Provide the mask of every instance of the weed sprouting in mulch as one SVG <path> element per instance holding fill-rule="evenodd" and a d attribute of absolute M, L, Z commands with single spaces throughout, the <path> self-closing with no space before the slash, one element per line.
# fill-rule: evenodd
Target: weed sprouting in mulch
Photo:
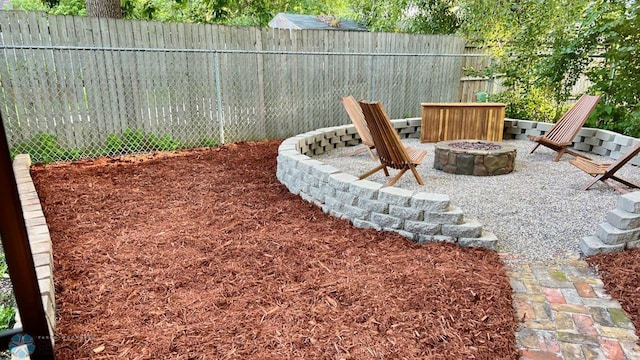
<path fill-rule="evenodd" d="M 498 254 L 482 249 L 461 248 L 452 244 L 415 244 L 396 234 L 354 228 L 349 222 L 332 217 L 287 191 L 275 178 L 278 141 L 226 145 L 221 148 L 34 167 L 32 171 L 48 222 L 54 247 L 57 323 L 55 352 L 58 359 L 109 358 L 178 359 L 378 359 L 382 358 L 487 359 L 517 359 L 514 330 L 517 325 L 512 306 L 511 288 Z"/>

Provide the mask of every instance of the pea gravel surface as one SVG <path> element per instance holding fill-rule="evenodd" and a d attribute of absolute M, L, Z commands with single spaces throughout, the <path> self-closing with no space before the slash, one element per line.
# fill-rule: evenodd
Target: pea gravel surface
<path fill-rule="evenodd" d="M 394 186 L 418 192 L 438 193 L 449 195 L 452 204 L 461 208 L 467 219 L 474 218 L 483 223 L 483 228 L 498 236 L 498 251 L 510 253 L 514 257 L 534 261 L 561 261 L 580 257 L 579 243 L 583 237 L 595 235 L 599 224 L 605 221 L 605 214 L 616 207 L 619 193 L 600 181 L 588 191 L 581 190 L 592 178 L 568 162 L 573 156 L 565 154 L 559 162 L 553 162 L 556 153 L 541 146 L 532 154 L 527 154 L 534 144 L 530 141 L 520 140 L 507 140 L 503 143 L 516 146 L 517 154 L 514 172 L 498 176 L 474 176 L 449 174 L 433 168 L 434 143 L 422 143 L 417 139 L 403 139 L 404 145 L 416 148 L 426 149 L 428 153 L 422 164 L 417 168 L 426 185 L 420 186 L 409 171 Z M 348 147 L 333 150 L 314 158 L 357 176 L 377 166 L 380 162 L 372 160 L 366 152 L 353 156 L 346 156 L 355 149 Z M 640 182 L 640 168 L 627 163 L 617 174 L 632 181 Z M 385 184 L 390 180 L 380 171 L 366 179 Z M 592 159 L 598 161 L 612 161 L 607 158 L 589 154 Z M 391 177 L 397 170 L 390 169 Z"/>

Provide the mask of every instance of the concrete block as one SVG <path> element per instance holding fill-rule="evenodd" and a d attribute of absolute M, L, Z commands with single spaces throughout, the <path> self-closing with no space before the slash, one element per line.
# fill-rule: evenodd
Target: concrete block
<path fill-rule="evenodd" d="M 379 190 L 378 195 L 378 200 L 387 203 L 391 205 L 402 206 L 408 206 L 412 197 L 413 193 L 412 191 L 395 187 L 384 187 Z"/>
<path fill-rule="evenodd" d="M 573 149 L 580 151 L 590 152 L 593 146 L 586 143 L 582 142 L 580 143 L 574 143 L 573 145 Z"/>
<path fill-rule="evenodd" d="M 417 240 L 419 244 L 423 244 L 433 242 L 445 242 L 456 243 L 457 241 L 458 240 L 454 237 L 441 235 L 430 235 L 418 234 L 417 236 Z"/>
<path fill-rule="evenodd" d="M 635 191 L 619 196 L 617 203 L 617 208 L 628 212 L 636 214 L 640 214 L 640 191 Z"/>
<path fill-rule="evenodd" d="M 461 224 L 464 220 L 464 213 L 461 208 L 455 206 L 451 206 L 449 210 L 445 212 L 425 212 L 424 217 L 424 221 L 429 223 L 446 224 Z"/>
<path fill-rule="evenodd" d="M 616 142 L 609 141 L 607 142 L 603 142 L 602 147 L 611 151 L 618 151 L 621 147 L 621 145 L 614 143 Z"/>
<path fill-rule="evenodd" d="M 598 254 L 618 252 L 624 250 L 626 244 L 609 245 L 602 242 L 598 237 L 594 236 L 589 236 L 583 238 L 580 243 L 580 249 L 582 253 L 586 256 L 590 256 Z"/>
<path fill-rule="evenodd" d="M 602 140 L 606 142 L 613 142 L 616 136 L 620 134 L 617 133 L 609 130 L 598 129 L 596 132 L 595 137 Z"/>
<path fill-rule="evenodd" d="M 608 245 L 612 245 L 621 244 L 627 242 L 638 240 L 640 233 L 640 229 L 626 230 L 622 230 L 617 228 L 607 222 L 599 224 L 596 233 L 597 237 L 604 243 Z"/>
<path fill-rule="evenodd" d="M 301 191 L 299 194 L 299 195 L 303 200 L 308 202 L 313 203 L 317 200 L 312 194 L 305 192 Z"/>
<path fill-rule="evenodd" d="M 385 214 L 371 213 L 370 221 L 379 225 L 383 228 L 387 228 L 398 229 L 402 228 L 403 223 L 402 219 Z"/>
<path fill-rule="evenodd" d="M 415 221 L 407 220 L 404 224 L 404 229 L 410 232 L 418 234 L 427 235 L 441 235 L 441 224 L 428 223 L 420 221 Z"/>
<path fill-rule="evenodd" d="M 345 173 L 337 173 L 329 175 L 328 180 L 328 184 L 335 189 L 339 191 L 344 191 L 344 192 L 348 191 L 350 184 L 355 181 L 359 180 L 359 178 L 353 175 Z"/>
<path fill-rule="evenodd" d="M 477 238 L 481 236 L 482 232 L 482 224 L 478 221 L 474 219 L 471 219 L 462 224 L 457 225 L 443 224 L 442 227 L 442 234 L 447 236 L 451 236 L 461 238 Z"/>
<path fill-rule="evenodd" d="M 536 128 L 538 131 L 545 132 L 549 131 L 555 124 L 551 123 L 542 122 L 538 122 Z"/>
<path fill-rule="evenodd" d="M 410 232 L 404 230 L 398 229 L 388 228 L 390 229 L 384 228 L 383 229 L 383 230 L 399 234 L 400 235 L 403 237 L 407 238 L 408 240 L 415 241 L 416 237 L 416 235 Z"/>
<path fill-rule="evenodd" d="M 422 217 L 422 211 L 409 207 L 396 206 L 394 205 L 389 205 L 388 213 L 392 216 L 407 220 L 420 221 Z"/>
<path fill-rule="evenodd" d="M 426 213 L 435 212 L 445 212 L 448 210 L 450 203 L 450 199 L 448 195 L 443 194 L 420 192 L 411 197 L 411 207 L 416 208 L 414 209 L 422 210 Z"/>
<path fill-rule="evenodd" d="M 628 230 L 635 229 L 640 227 L 640 214 L 631 213 L 617 208 L 612 210 L 607 213 L 606 218 L 607 222 L 616 228 L 623 230 Z"/>
<path fill-rule="evenodd" d="M 383 202 L 362 197 L 359 197 L 357 201 L 357 206 L 365 210 L 375 212 L 383 214 L 388 214 L 388 210 L 389 206 L 388 204 Z"/>
<path fill-rule="evenodd" d="M 458 239 L 458 244 L 465 247 L 478 247 L 485 248 L 491 250 L 495 250 L 498 240 L 497 236 L 491 232 L 487 231 L 482 231 L 481 236 L 476 238 L 462 238 L 462 237 Z"/>
<path fill-rule="evenodd" d="M 531 129 L 536 128 L 538 123 L 534 121 L 524 120 L 518 120 L 517 125 L 519 128 L 524 129 Z"/>
<path fill-rule="evenodd" d="M 422 123 L 421 118 L 408 118 L 410 119 L 406 119 L 408 123 L 409 126 L 416 127 L 421 127 L 422 125 Z"/>
<path fill-rule="evenodd" d="M 591 151 L 592 152 L 599 155 L 603 156 L 607 156 L 609 155 L 611 151 L 601 146 L 594 146 Z"/>
<path fill-rule="evenodd" d="M 580 136 L 587 138 L 590 138 L 595 136 L 596 132 L 599 129 L 589 128 L 583 128 L 578 131 L 577 135 Z"/>
<path fill-rule="evenodd" d="M 535 136 L 539 136 L 543 134 L 543 132 L 537 129 L 532 129 L 526 132 L 527 135 Z"/>
<path fill-rule="evenodd" d="M 513 128 L 509 128 L 505 129 L 505 133 L 509 134 L 518 135 L 522 134 L 522 129 L 515 127 Z"/>
<path fill-rule="evenodd" d="M 344 125 L 342 126 L 334 127 L 335 135 L 337 136 L 341 136 L 346 135 L 347 131 L 346 129 L 351 126 L 353 125 Z"/>
<path fill-rule="evenodd" d="M 640 249 L 640 240 L 635 240 L 637 241 L 633 241 L 626 243 L 625 249 Z"/>
<path fill-rule="evenodd" d="M 515 134 L 514 139 L 519 140 L 530 140 L 526 134 L 519 134 L 521 135 L 516 135 Z"/>
<path fill-rule="evenodd" d="M 601 145 L 603 141 L 601 139 L 594 137 L 588 137 L 590 138 L 585 138 L 585 143 L 590 144 L 588 145 L 599 146 Z"/>
<path fill-rule="evenodd" d="M 335 198 L 342 203 L 346 205 L 355 205 L 357 200 L 357 197 L 353 194 L 352 193 L 338 190 L 336 190 Z"/>
<path fill-rule="evenodd" d="M 369 218 L 370 212 L 364 209 L 355 206 L 347 205 L 343 205 L 342 208 L 342 212 L 345 217 L 351 220 L 356 219 L 368 220 Z"/>
<path fill-rule="evenodd" d="M 513 119 L 505 118 L 504 121 L 504 129 L 511 128 L 517 127 L 517 120 Z"/>
<path fill-rule="evenodd" d="M 631 145 L 633 142 L 633 138 L 625 135 L 620 134 L 616 134 L 615 138 L 613 142 L 622 146 L 633 146 Z"/>
<path fill-rule="evenodd" d="M 325 183 L 328 182 L 328 179 L 331 174 L 336 174 L 341 172 L 341 170 L 331 165 L 326 164 L 314 165 L 312 170 L 311 175 L 318 179 L 320 181 Z"/>
<path fill-rule="evenodd" d="M 355 218 L 357 219 L 352 219 L 352 223 L 355 227 L 359 228 L 368 229 L 374 229 L 379 231 L 383 229 L 382 228 L 381 226 L 373 222 Z"/>
<path fill-rule="evenodd" d="M 325 208 L 328 210 L 333 211 L 337 211 L 341 212 L 343 204 L 343 203 L 339 201 L 334 197 L 325 197 L 324 201 L 323 212 Z"/>
<path fill-rule="evenodd" d="M 378 195 L 378 190 L 383 187 L 381 184 L 367 180 L 358 180 L 350 183 L 348 191 L 353 194 L 359 197 L 370 199 L 377 199 Z"/>

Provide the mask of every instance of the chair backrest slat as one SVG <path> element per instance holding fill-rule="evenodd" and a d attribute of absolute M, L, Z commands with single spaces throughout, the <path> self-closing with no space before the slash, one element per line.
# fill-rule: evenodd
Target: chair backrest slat
<path fill-rule="evenodd" d="M 341 101 L 346 110 L 360 137 L 363 144 L 371 147 L 375 146 L 371 134 L 364 117 L 362 109 L 355 98 L 350 95 L 345 97 L 341 97 Z"/>
<path fill-rule="evenodd" d="M 572 142 L 578 132 L 582 127 L 600 99 L 600 96 L 595 96 L 584 94 L 573 106 L 573 107 L 566 112 L 544 136 L 547 140 L 557 143 L 563 143 Z"/>
<path fill-rule="evenodd" d="M 397 132 L 390 121 L 386 112 L 380 102 L 363 102 L 359 102 L 363 112 L 364 117 L 371 134 L 381 162 L 388 167 L 399 169 L 404 168 L 406 164 L 410 164 L 411 160 Z"/>

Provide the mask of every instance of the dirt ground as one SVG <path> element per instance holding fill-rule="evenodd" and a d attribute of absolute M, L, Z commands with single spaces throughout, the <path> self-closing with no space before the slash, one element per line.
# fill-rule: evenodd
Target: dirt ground
<path fill-rule="evenodd" d="M 54 246 L 57 317 L 56 359 L 116 358 L 147 359 L 517 359 L 514 330 L 517 325 L 512 306 L 511 288 L 498 255 L 491 251 L 440 244 L 417 245 L 396 234 L 353 228 L 349 222 L 326 215 L 317 207 L 288 192 L 275 178 L 278 141 L 226 145 L 220 148 L 122 159 L 99 159 L 70 164 L 35 166 L 32 171 L 48 222 Z"/>
<path fill-rule="evenodd" d="M 635 249 L 618 253 L 597 255 L 587 258 L 588 263 L 597 269 L 604 283 L 606 291 L 614 298 L 618 300 L 634 325 L 636 329 L 636 333 L 640 336 L 640 249 Z"/>

